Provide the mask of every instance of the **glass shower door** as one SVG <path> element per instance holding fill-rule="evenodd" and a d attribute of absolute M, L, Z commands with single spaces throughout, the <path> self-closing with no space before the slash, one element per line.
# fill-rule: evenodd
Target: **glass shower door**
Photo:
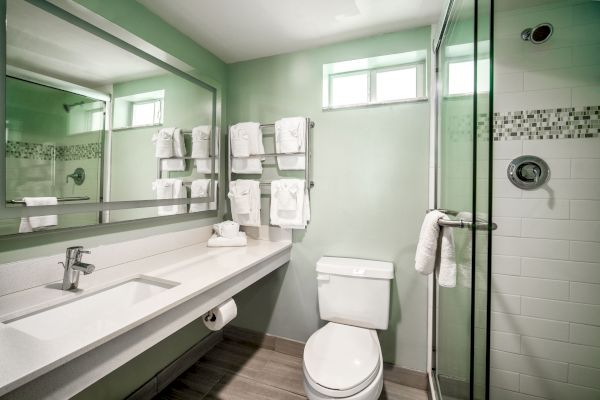
<path fill-rule="evenodd" d="M 436 203 L 438 209 L 446 210 L 451 218 L 474 221 L 473 227 L 452 228 L 457 267 L 456 286 L 442 287 L 436 283 L 434 371 L 438 388 L 438 397 L 445 399 L 483 399 L 487 398 L 488 364 L 488 305 L 489 233 L 488 228 L 490 200 L 490 143 L 489 139 L 490 95 L 490 1 L 456 0 L 451 2 L 436 52 L 438 80 L 437 106 L 438 152 L 438 169 Z"/>

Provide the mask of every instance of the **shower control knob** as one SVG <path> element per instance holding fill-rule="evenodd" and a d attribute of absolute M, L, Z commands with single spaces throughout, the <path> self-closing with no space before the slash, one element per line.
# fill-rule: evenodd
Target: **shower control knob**
<path fill-rule="evenodd" d="M 521 189 L 528 190 L 533 190 L 538 188 L 543 185 L 548 181 L 550 172 L 548 165 L 545 161 L 538 157 L 530 155 L 524 155 L 511 161 L 507 169 L 507 175 L 510 181 L 516 186 Z"/>

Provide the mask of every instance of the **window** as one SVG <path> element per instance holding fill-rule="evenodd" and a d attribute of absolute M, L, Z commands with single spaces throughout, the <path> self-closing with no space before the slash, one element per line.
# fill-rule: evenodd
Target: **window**
<path fill-rule="evenodd" d="M 89 112 L 89 125 L 90 123 L 89 131 L 99 131 L 104 129 L 104 110 L 102 109 L 95 109 L 90 111 Z"/>
<path fill-rule="evenodd" d="M 470 60 L 466 61 L 448 62 L 448 72 L 447 95 L 468 95 L 474 93 L 474 61 Z M 477 84 L 478 92 L 489 92 L 490 59 L 483 59 L 478 61 L 477 76 Z"/>
<path fill-rule="evenodd" d="M 323 68 L 323 109 L 376 105 L 394 102 L 422 100 L 426 98 L 426 88 L 425 69 L 426 50 L 407 53 L 402 53 L 371 58 L 346 61 L 330 64 L 325 64 Z"/>
<path fill-rule="evenodd" d="M 160 123 L 161 115 L 161 108 L 162 101 L 158 99 L 153 100 L 137 102 L 132 103 L 132 111 L 131 126 L 136 127 L 134 126 L 154 125 Z"/>

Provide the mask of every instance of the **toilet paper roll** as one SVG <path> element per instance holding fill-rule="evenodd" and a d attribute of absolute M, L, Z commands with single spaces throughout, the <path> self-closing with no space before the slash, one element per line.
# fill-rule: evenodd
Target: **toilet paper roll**
<path fill-rule="evenodd" d="M 214 308 L 204 315 L 203 320 L 207 328 L 213 331 L 217 331 L 220 330 L 227 324 L 237 316 L 237 308 L 236 304 L 233 299 L 229 299 L 218 306 Z"/>

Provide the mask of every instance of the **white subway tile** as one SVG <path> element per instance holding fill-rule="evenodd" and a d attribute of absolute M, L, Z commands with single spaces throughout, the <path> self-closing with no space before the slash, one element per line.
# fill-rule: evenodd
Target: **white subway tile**
<path fill-rule="evenodd" d="M 521 261 L 520 257 L 512 256 L 492 255 L 492 269 L 493 273 L 509 275 L 520 275 L 520 269 Z"/>
<path fill-rule="evenodd" d="M 491 384 L 490 391 L 490 400 L 543 400 L 536 396 L 532 396 L 525 394 L 500 388 L 495 387 Z"/>
<path fill-rule="evenodd" d="M 573 159 L 571 163 L 571 177 L 579 179 L 600 179 L 600 155 L 599 153 L 598 158 L 594 159 Z"/>
<path fill-rule="evenodd" d="M 570 282 L 570 297 L 571 301 L 583 303 L 593 304 L 600 305 L 600 284 L 595 284 L 576 282 Z M 598 313 L 598 319 L 600 322 L 600 307 L 596 312 Z"/>
<path fill-rule="evenodd" d="M 498 73 L 494 74 L 494 94 L 500 93 L 515 92 L 520 92 L 524 90 L 524 74 L 521 72 L 514 73 Z"/>
<path fill-rule="evenodd" d="M 520 296 L 516 295 L 500 294 L 502 293 L 493 292 L 491 295 L 491 310 L 494 311 L 511 314 L 521 314 L 521 300 Z"/>
<path fill-rule="evenodd" d="M 494 368 L 528 374 L 566 382 L 568 374 L 568 365 L 565 363 L 527 356 L 494 350 L 491 350 L 491 367 Z"/>
<path fill-rule="evenodd" d="M 584 324 L 570 323 L 570 342 L 578 344 L 597 346 L 600 347 L 600 327 L 596 326 L 588 325 Z"/>
<path fill-rule="evenodd" d="M 494 142 L 493 146 L 494 154 L 494 159 L 502 159 L 511 160 L 523 154 L 523 149 L 522 145 L 523 141 L 519 140 L 508 140 L 506 141 L 498 141 Z"/>
<path fill-rule="evenodd" d="M 535 238 L 523 238 L 499 236 L 492 236 L 492 254 L 521 256 L 526 257 L 558 259 L 569 259 L 569 242 L 564 240 L 539 239 Z"/>
<path fill-rule="evenodd" d="M 573 384 L 593 388 L 600 389 L 600 369 L 580 366 L 579 365 L 569 364 L 569 377 L 568 381 Z"/>
<path fill-rule="evenodd" d="M 511 159 L 494 159 L 493 162 L 493 178 L 498 179 L 507 179 L 507 169 Z M 494 142 L 494 150 L 496 150 L 496 142 Z M 502 141 L 505 142 L 514 142 L 512 141 Z"/>
<path fill-rule="evenodd" d="M 598 400 L 600 397 L 600 391 L 595 389 L 555 381 L 526 375 L 520 375 L 520 392 L 545 398 L 551 400 L 563 400 L 567 399 L 588 400 Z"/>
<path fill-rule="evenodd" d="M 570 220 L 534 219 L 524 218 L 522 221 L 522 237 L 555 239 L 570 239 L 569 234 Z"/>
<path fill-rule="evenodd" d="M 512 217 L 494 217 L 493 222 L 497 224 L 497 228 L 494 234 L 500 236 L 521 236 L 521 219 Z"/>
<path fill-rule="evenodd" d="M 492 279 L 492 290 L 496 292 L 508 294 L 522 295 L 532 297 L 560 300 L 569 300 L 569 282 L 555 280 L 505 275 L 493 274 Z"/>
<path fill-rule="evenodd" d="M 600 86 L 584 86 L 580 87 L 576 87 L 572 88 L 572 106 L 577 107 L 593 105 L 600 103 Z"/>
<path fill-rule="evenodd" d="M 596 347 L 576 344 L 553 340 L 546 339 L 538 337 L 529 337 L 523 336 L 521 339 L 521 353 L 527 355 L 535 357 L 541 357 L 552 360 L 594 367 L 596 368 L 600 367 L 600 348 Z"/>
<path fill-rule="evenodd" d="M 600 201 L 586 200 L 570 200 L 570 211 L 571 219 L 588 221 L 589 220 L 600 221 Z"/>
<path fill-rule="evenodd" d="M 500 197 L 501 198 L 521 198 L 523 191 L 515 186 L 506 178 L 501 178 L 499 179 L 494 179 L 493 184 L 492 191 L 494 198 Z"/>
<path fill-rule="evenodd" d="M 538 90 L 522 92 L 500 93 L 494 95 L 494 112 L 504 112 L 522 110 L 529 110 L 553 108 L 557 108 L 571 104 L 571 88 L 558 88 L 560 89 Z"/>
<path fill-rule="evenodd" d="M 491 312 L 491 329 L 493 330 L 550 339 L 561 340 L 568 340 L 569 330 L 569 324 L 564 322 L 537 318 L 496 312 Z"/>
<path fill-rule="evenodd" d="M 493 202 L 493 211 L 492 215 L 495 217 L 518 217 L 541 218 L 564 219 L 569 219 L 569 200 L 539 199 L 522 199 L 496 198 Z"/>
<path fill-rule="evenodd" d="M 570 232 L 569 239 L 573 240 L 586 241 L 592 241 L 596 242 L 600 241 L 600 221 L 593 221 L 571 220 L 570 223 Z"/>
<path fill-rule="evenodd" d="M 523 198 L 534 198 L 543 199 L 541 198 L 556 200 L 556 199 L 589 200 L 595 200 L 600 199 L 600 180 L 596 179 L 551 179 L 547 183 L 538 189 L 527 191 L 523 191 Z"/>
<path fill-rule="evenodd" d="M 498 74 L 505 73 L 510 73 L 537 70 L 542 66 L 545 68 L 554 68 L 567 67 L 571 65 L 572 52 L 571 48 L 564 47 L 560 48 L 531 52 L 526 57 L 522 57 L 522 53 L 511 54 L 503 52 L 494 56 L 500 59 L 494 59 L 494 69 Z M 515 42 L 514 35 L 509 38 Z M 496 68 L 497 62 L 501 64 Z"/>
<path fill-rule="evenodd" d="M 597 158 L 600 153 L 600 138 L 591 138 L 587 139 L 572 139 L 550 140 L 523 140 L 523 154 L 531 154 L 543 158 Z"/>
<path fill-rule="evenodd" d="M 524 75 L 524 90 L 528 91 L 533 90 L 544 90 L 558 88 L 568 88 L 582 86 L 588 86 L 593 85 L 600 81 L 600 69 L 596 66 L 589 66 L 575 67 L 571 66 L 566 68 L 549 69 L 527 72 Z"/>
<path fill-rule="evenodd" d="M 550 171 L 551 179 L 567 179 L 571 177 L 571 160 L 569 159 L 551 158 L 547 158 L 543 160 L 545 160 L 549 167 Z"/>
<path fill-rule="evenodd" d="M 560 301 L 526 297 L 521 297 L 521 312 L 523 315 L 560 321 L 574 322 L 588 324 L 600 324 L 600 306 L 590 304 L 586 304 L 567 301 Z"/>
<path fill-rule="evenodd" d="M 497 331 L 490 331 L 490 344 L 492 349 L 516 353 L 520 353 L 520 341 L 521 335 L 512 333 Z"/>
<path fill-rule="evenodd" d="M 492 368 L 490 370 L 490 384 L 497 387 L 509 390 L 518 391 L 519 389 L 519 375 L 518 373 Z"/>
<path fill-rule="evenodd" d="M 592 262 L 600 262 L 600 243 L 596 242 L 586 242 L 572 241 L 570 244 L 570 256 L 571 260 L 577 261 Z"/>
<path fill-rule="evenodd" d="M 591 263 L 570 261 L 533 258 L 521 258 L 521 274 L 524 276 L 573 281 L 597 283 L 600 283 L 600 263 Z"/>

